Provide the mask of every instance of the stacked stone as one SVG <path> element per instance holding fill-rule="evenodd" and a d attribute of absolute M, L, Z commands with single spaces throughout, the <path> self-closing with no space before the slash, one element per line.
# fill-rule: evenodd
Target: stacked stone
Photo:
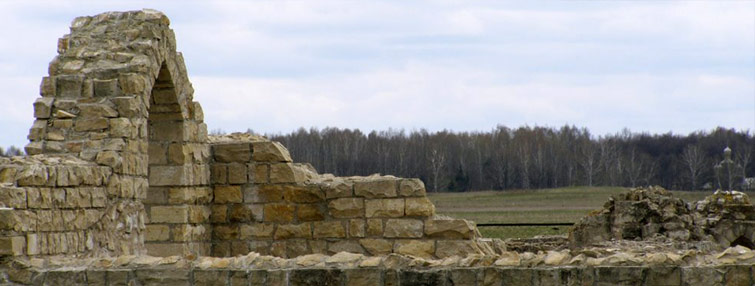
<path fill-rule="evenodd" d="M 397 253 L 429 258 L 495 252 L 489 243 L 482 243 L 477 240 L 480 236 L 475 226 L 466 220 L 436 219 L 434 206 L 426 196 L 424 185 L 419 179 L 404 179 L 391 176 L 352 177 L 342 178 L 319 174 L 309 165 L 292 163 L 289 153 L 280 143 L 257 138 L 253 140 L 216 143 L 212 144 L 213 156 L 212 179 L 214 195 L 211 219 L 213 225 L 213 256 L 234 256 L 252 251 L 284 257 L 293 257 L 314 253 L 336 253 L 342 251 L 375 255 Z"/>
<path fill-rule="evenodd" d="M 112 169 L 71 157 L 50 157 L 35 156 L 29 157 L 0 158 L 0 256 L 77 254 L 89 252 L 103 246 L 96 242 L 108 242 L 108 234 L 98 231 L 94 226 L 103 222 L 102 217 L 107 213 L 108 193 L 116 190 L 108 187 Z M 112 248 L 123 247 L 128 253 L 132 247 L 128 245 L 122 246 L 119 241 L 110 241 L 116 243 Z"/>

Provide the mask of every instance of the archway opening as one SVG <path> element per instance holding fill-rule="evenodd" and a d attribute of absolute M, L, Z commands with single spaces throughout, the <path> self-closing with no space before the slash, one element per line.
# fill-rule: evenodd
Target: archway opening
<path fill-rule="evenodd" d="M 741 236 L 731 242 L 730 245 L 732 247 L 739 245 L 746 247 L 750 249 L 755 249 L 755 243 L 747 238 L 743 235 L 744 236 Z"/>

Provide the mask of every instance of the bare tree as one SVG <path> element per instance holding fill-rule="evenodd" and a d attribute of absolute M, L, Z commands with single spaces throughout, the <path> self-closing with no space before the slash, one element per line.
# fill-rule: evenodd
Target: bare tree
<path fill-rule="evenodd" d="M 684 163 L 687 174 L 689 176 L 690 182 L 691 190 L 696 190 L 699 176 L 703 172 L 704 168 L 707 164 L 703 153 L 700 147 L 696 145 L 689 145 L 682 153 L 681 159 Z"/>
<path fill-rule="evenodd" d="M 593 181 L 597 168 L 598 163 L 597 160 L 597 153 L 596 149 L 593 145 L 593 142 L 589 140 L 585 140 L 581 145 L 580 152 L 581 157 L 580 158 L 579 163 L 583 170 L 585 177 L 588 186 L 593 186 Z"/>
<path fill-rule="evenodd" d="M 446 158 L 445 153 L 435 146 L 430 149 L 429 157 L 428 155 L 431 170 L 433 191 L 438 193 L 438 188 L 440 176 L 442 170 L 445 165 Z"/>

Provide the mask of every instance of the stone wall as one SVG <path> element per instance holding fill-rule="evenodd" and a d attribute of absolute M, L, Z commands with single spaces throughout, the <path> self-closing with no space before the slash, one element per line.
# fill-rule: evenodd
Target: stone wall
<path fill-rule="evenodd" d="M 404 179 L 391 176 L 349 177 L 344 178 L 319 174 L 308 164 L 293 163 L 288 151 L 280 143 L 249 135 L 237 134 L 212 139 L 213 158 L 211 179 L 213 186 L 213 196 L 211 221 L 213 225 L 212 256 L 234 256 L 252 251 L 284 257 L 292 257 L 315 253 L 332 254 L 343 251 L 373 255 L 401 253 L 425 258 L 501 252 L 502 245 L 491 240 L 483 240 L 473 223 L 463 220 L 435 218 L 434 206 L 426 196 L 424 184 L 419 179 Z"/>

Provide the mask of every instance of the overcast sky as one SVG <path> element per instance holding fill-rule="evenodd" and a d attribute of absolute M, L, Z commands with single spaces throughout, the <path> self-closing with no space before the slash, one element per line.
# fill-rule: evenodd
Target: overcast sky
<path fill-rule="evenodd" d="M 557 126 L 568 124 L 588 128 L 596 135 L 619 132 L 625 127 L 633 131 L 688 133 L 720 126 L 755 131 L 755 1 L 535 1 L 285 1 L 48 1 L 1 1 L 0 10 L 0 80 L 0 146 L 25 145 L 41 78 L 47 74 L 47 64 L 56 55 L 56 39 L 67 33 L 72 18 L 108 11 L 153 8 L 164 12 L 169 17 L 195 89 L 195 99 L 202 104 L 209 130 L 244 131 L 249 128 L 262 133 L 290 132 L 300 127 L 332 127 L 384 130 L 390 128 L 469 131 L 493 129 L 499 123 L 513 128 L 524 125 Z"/>

